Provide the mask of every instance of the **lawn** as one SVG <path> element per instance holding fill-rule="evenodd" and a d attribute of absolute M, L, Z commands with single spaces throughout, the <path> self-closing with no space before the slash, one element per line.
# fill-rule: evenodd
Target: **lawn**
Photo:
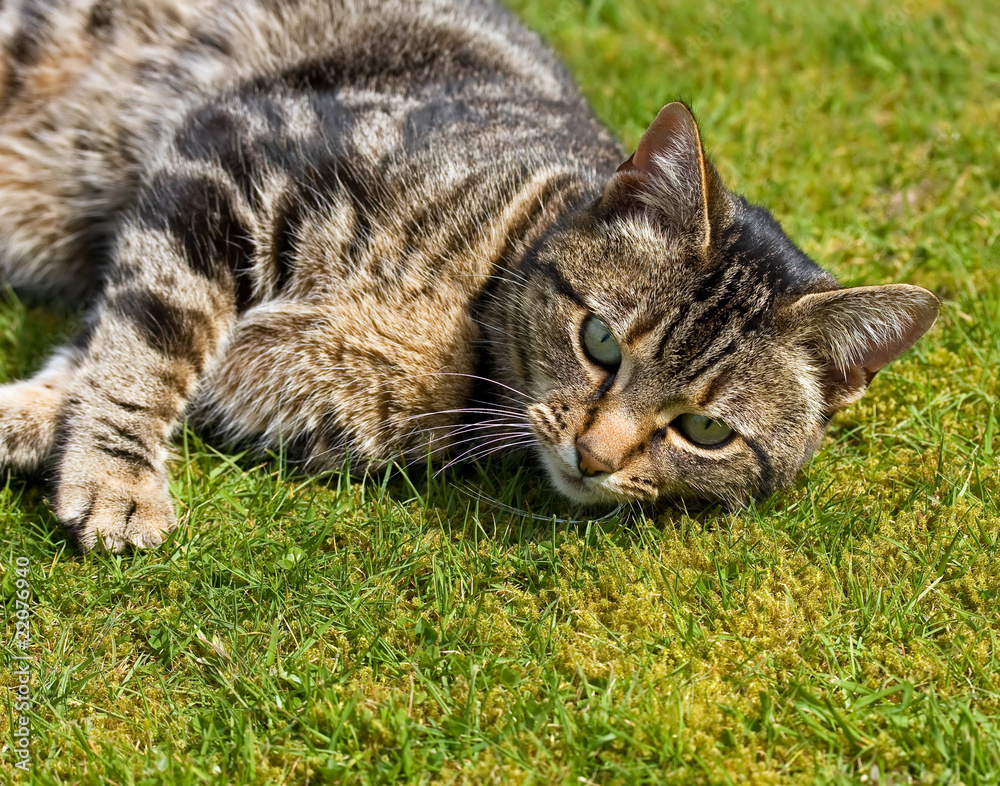
<path fill-rule="evenodd" d="M 474 783 L 996 783 L 1000 775 L 1000 405 L 1000 142 L 1000 17 L 992 0 L 878 2 L 518 0 L 511 6 L 559 51 L 606 123 L 631 147 L 662 104 L 681 97 L 695 107 L 707 147 L 731 188 L 771 207 L 791 236 L 847 285 L 909 281 L 931 289 L 945 301 L 939 322 L 913 351 L 878 375 L 867 397 L 835 420 L 824 446 L 794 488 L 743 512 L 664 510 L 649 518 L 569 520 L 528 463 L 513 459 L 438 476 L 431 469 L 366 480 L 303 478 L 282 466 L 219 453 L 187 431 L 179 435 L 172 474 L 181 527 L 161 550 L 124 556 L 80 555 L 59 528 L 38 483 L 0 476 L 0 578 L 5 608 L 0 679 L 13 689 L 27 663 L 30 711 L 0 704 L 0 779 L 46 784 L 470 782 Z M 0 381 L 25 375 L 74 322 L 4 298 L 0 304 Z M 30 586 L 28 661 L 15 660 L 18 564 Z M 28 717 L 31 774 L 14 769 L 20 715 Z"/>

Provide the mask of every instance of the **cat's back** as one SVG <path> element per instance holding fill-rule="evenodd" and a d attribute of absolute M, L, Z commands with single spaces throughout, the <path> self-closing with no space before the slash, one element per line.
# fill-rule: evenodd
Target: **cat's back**
<path fill-rule="evenodd" d="M 370 109 L 385 101 L 411 101 L 406 122 L 411 132 L 456 127 L 460 106 L 488 102 L 494 115 L 509 107 L 512 140 L 517 127 L 546 125 L 537 107 L 548 103 L 575 106 L 588 123 L 592 120 L 567 75 L 535 35 L 523 29 L 507 12 L 488 2 L 419 0 L 23 0 L 0 8 L 0 259 L 0 277 L 19 290 L 77 298 L 94 278 L 91 266 L 121 210 L 129 204 L 145 166 L 199 107 L 225 100 L 235 92 L 275 90 L 277 86 L 296 93 L 344 93 L 356 118 L 367 100 Z M 372 125 L 369 136 L 377 140 L 378 126 Z"/>
<path fill-rule="evenodd" d="M 364 86 L 378 91 L 465 79 L 471 72 L 484 81 L 506 81 L 525 94 L 556 100 L 576 92 L 571 81 L 537 37 L 520 27 L 507 12 L 488 2 L 425 0 L 26 0 L 0 6 L 0 122 L 8 133 L 40 116 L 59 119 L 55 125 L 66 130 L 81 126 L 89 131 L 145 123 L 167 128 L 178 119 L 177 113 L 213 94 L 250 81 L 265 83 L 272 79 L 321 77 L 331 84 Z"/>

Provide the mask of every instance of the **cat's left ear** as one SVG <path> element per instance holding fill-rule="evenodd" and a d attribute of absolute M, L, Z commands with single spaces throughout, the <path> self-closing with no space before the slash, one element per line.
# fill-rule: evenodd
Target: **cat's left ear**
<path fill-rule="evenodd" d="M 940 304 L 936 296 L 921 287 L 901 284 L 842 289 L 803 296 L 790 307 L 793 329 L 804 343 L 815 351 L 823 364 L 822 380 L 830 414 L 860 399 L 877 372 L 908 350 L 933 324 L 939 312 Z"/>
<path fill-rule="evenodd" d="M 635 152 L 621 164 L 606 189 L 602 202 L 605 207 L 620 211 L 643 207 L 678 231 L 688 235 L 700 246 L 706 247 L 711 243 L 712 225 L 732 209 L 725 189 L 716 171 L 705 155 L 696 121 L 690 109 L 682 102 L 674 102 L 662 108 L 642 137 Z"/>

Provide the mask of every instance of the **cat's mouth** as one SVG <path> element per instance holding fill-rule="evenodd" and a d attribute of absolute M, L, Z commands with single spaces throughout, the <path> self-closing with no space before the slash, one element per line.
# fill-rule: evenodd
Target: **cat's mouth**
<path fill-rule="evenodd" d="M 572 463 L 551 447 L 541 445 L 540 454 L 551 481 L 557 490 L 574 502 L 584 505 L 612 505 L 634 501 L 635 497 L 623 493 L 608 482 L 610 475 L 604 474 L 589 476 L 584 474 Z"/>

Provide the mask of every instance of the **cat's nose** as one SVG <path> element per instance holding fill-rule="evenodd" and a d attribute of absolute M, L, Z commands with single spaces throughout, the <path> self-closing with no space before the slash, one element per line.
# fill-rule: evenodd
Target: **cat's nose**
<path fill-rule="evenodd" d="M 580 471 L 587 475 L 595 475 L 601 473 L 613 473 L 615 469 L 595 456 L 589 449 L 584 441 L 578 439 L 576 446 L 579 458 L 578 464 Z"/>

